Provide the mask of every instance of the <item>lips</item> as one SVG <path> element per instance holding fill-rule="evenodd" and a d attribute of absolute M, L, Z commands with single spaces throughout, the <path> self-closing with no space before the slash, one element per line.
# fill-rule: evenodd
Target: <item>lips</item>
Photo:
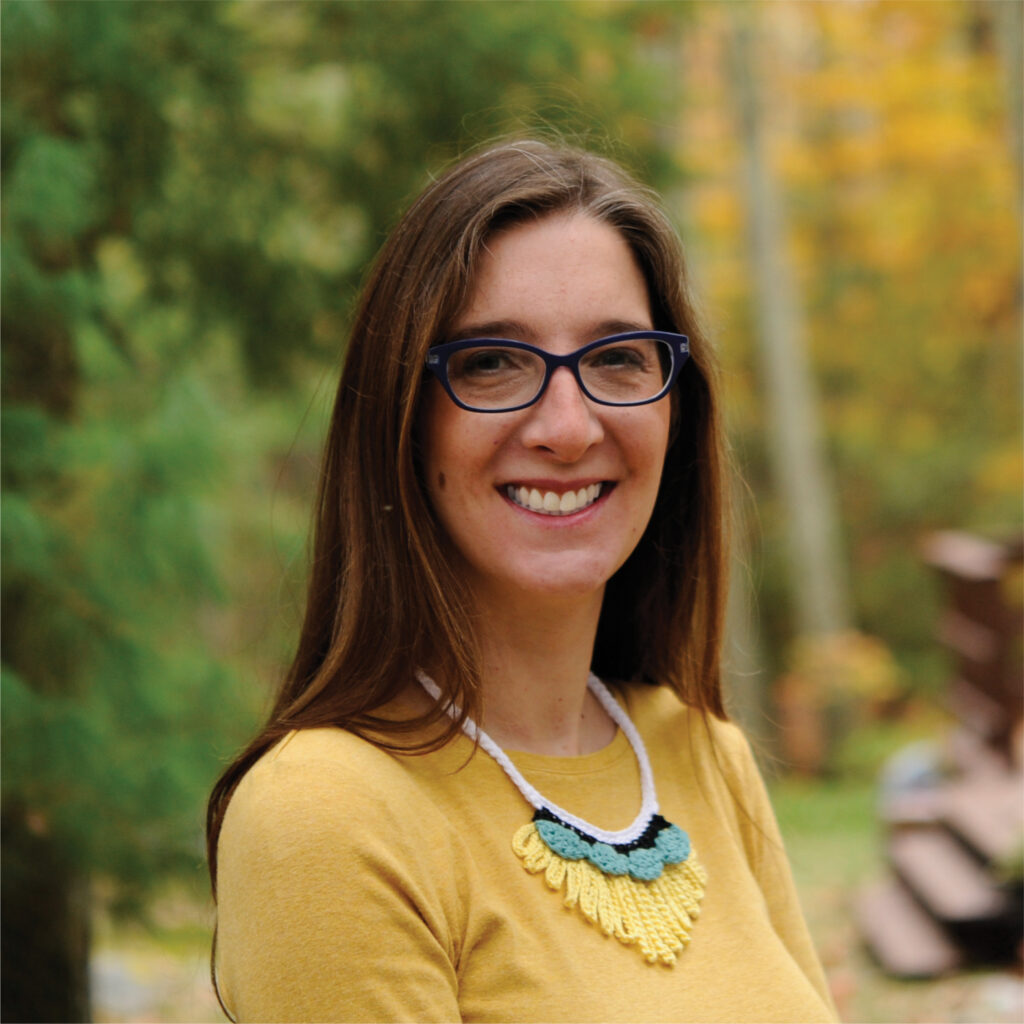
<path fill-rule="evenodd" d="M 561 492 L 550 490 L 543 491 L 523 485 L 510 484 L 505 487 L 506 496 L 514 503 L 533 512 L 545 515 L 562 516 L 578 512 L 588 507 L 598 500 L 604 487 L 604 483 L 594 483 L 587 486 Z"/>

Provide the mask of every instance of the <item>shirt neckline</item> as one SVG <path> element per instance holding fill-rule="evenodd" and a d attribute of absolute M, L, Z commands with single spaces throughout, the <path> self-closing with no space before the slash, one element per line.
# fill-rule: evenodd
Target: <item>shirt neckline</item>
<path fill-rule="evenodd" d="M 602 770 L 614 764 L 626 756 L 632 756 L 632 749 L 626 736 L 621 729 L 616 729 L 616 733 L 611 742 L 604 747 L 589 754 L 570 756 L 557 756 L 526 752 L 510 749 L 505 752 L 520 771 L 564 775 L 583 775 Z"/>

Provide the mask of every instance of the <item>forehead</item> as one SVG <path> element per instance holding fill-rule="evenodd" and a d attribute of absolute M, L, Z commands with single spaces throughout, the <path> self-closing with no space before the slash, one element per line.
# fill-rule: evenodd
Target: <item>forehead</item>
<path fill-rule="evenodd" d="M 588 215 L 576 212 L 555 214 L 502 228 L 487 240 L 476 262 L 465 304 L 454 319 L 453 330 L 459 334 L 496 324 L 522 323 L 530 334 L 534 328 L 547 332 L 553 328 L 585 328 L 584 321 L 622 323 L 625 329 L 650 327 L 650 303 L 646 284 L 633 252 L 617 229 Z"/>

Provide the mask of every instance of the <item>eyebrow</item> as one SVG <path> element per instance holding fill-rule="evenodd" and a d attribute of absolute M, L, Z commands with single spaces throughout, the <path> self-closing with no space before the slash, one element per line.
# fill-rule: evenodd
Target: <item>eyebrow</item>
<path fill-rule="evenodd" d="M 448 341 L 455 341 L 478 338 L 531 339 L 536 336 L 521 322 L 513 320 L 497 320 L 480 323 L 471 323 L 449 333 L 447 337 Z"/>
<path fill-rule="evenodd" d="M 445 339 L 449 341 L 457 341 L 476 338 L 493 338 L 536 342 L 537 334 L 519 320 L 498 320 L 479 323 L 471 323 L 449 333 Z M 654 330 L 650 325 L 624 320 L 613 319 L 599 322 L 586 332 L 594 340 L 616 334 L 650 330 Z"/>

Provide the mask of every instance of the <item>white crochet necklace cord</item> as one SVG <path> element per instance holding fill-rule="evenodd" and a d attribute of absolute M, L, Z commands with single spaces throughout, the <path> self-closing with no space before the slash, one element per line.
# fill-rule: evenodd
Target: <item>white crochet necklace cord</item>
<path fill-rule="evenodd" d="M 648 963 L 671 966 L 690 941 L 692 928 L 698 916 L 707 878 L 686 832 L 660 815 L 651 765 L 642 739 L 631 719 L 600 680 L 591 673 L 588 687 L 629 741 L 639 766 L 642 797 L 640 812 L 626 829 L 607 831 L 584 820 L 545 798 L 528 782 L 500 746 L 469 718 L 461 725 L 466 735 L 495 760 L 535 812 L 531 821 L 516 830 L 511 846 L 529 873 L 543 875 L 548 888 L 563 895 L 563 904 L 627 946 L 634 946 Z M 435 700 L 441 700 L 441 689 L 423 672 L 417 672 L 417 680 Z M 460 710 L 450 705 L 448 714 L 456 718 Z"/>

